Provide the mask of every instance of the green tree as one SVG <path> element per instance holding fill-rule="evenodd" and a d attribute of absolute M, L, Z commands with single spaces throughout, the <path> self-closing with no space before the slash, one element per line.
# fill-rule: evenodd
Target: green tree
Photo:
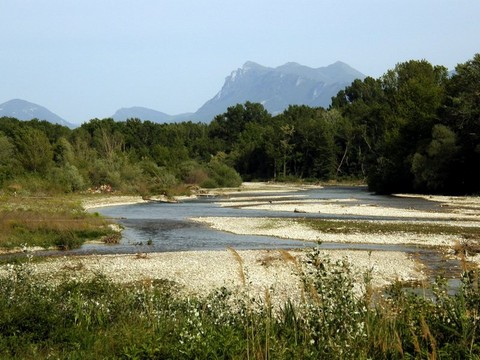
<path fill-rule="evenodd" d="M 267 152 L 266 143 L 272 140 L 267 137 L 267 127 L 268 126 L 253 122 L 247 123 L 244 130 L 240 135 L 237 141 L 234 145 L 232 151 L 229 156 L 236 170 L 243 175 L 246 179 L 259 178 L 263 178 L 264 179 L 272 176 L 273 170 L 273 161 Z"/>
<path fill-rule="evenodd" d="M 217 116 L 213 119 L 209 127 L 209 137 L 213 139 L 219 139 L 223 142 L 223 146 L 227 153 L 231 151 L 234 143 L 238 140 L 241 133 L 245 130 L 248 123 L 253 122 L 261 124 L 267 123 L 271 116 L 264 108 L 262 104 L 247 102 L 244 104 L 239 104 L 229 107 L 225 113 Z"/>
<path fill-rule="evenodd" d="M 418 152 L 414 155 L 412 163 L 412 169 L 415 179 L 415 189 L 419 191 L 438 192 L 451 192 L 454 187 L 454 180 L 456 176 L 458 154 L 459 152 L 459 147 L 456 142 L 456 136 L 454 132 L 444 125 L 438 124 L 433 127 L 432 134 L 432 139 L 423 153 Z"/>
<path fill-rule="evenodd" d="M 389 105 L 385 115 L 385 129 L 383 137 L 376 146 L 376 160 L 369 169 L 369 185 L 372 190 L 382 193 L 388 193 L 402 191 L 413 191 L 415 182 L 412 167 L 413 158 L 418 149 L 424 147 L 430 140 L 433 126 L 439 122 L 438 113 L 444 101 L 447 72 L 443 66 L 433 66 L 423 59 L 422 61 L 411 61 L 399 64 L 394 69 L 387 72 L 381 79 L 386 99 Z"/>
<path fill-rule="evenodd" d="M 330 179 L 335 176 L 336 150 L 334 138 L 335 124 L 338 119 L 333 115 L 334 111 L 331 114 L 322 108 L 314 108 L 303 105 L 294 105 L 287 108 L 280 117 L 284 123 L 280 128 L 280 133 L 283 137 L 280 141 L 280 146 L 284 153 L 284 175 L 286 175 L 285 166 L 289 163 L 289 169 L 288 173 L 297 177 L 302 178 Z"/>
<path fill-rule="evenodd" d="M 40 130 L 29 127 L 25 127 L 17 132 L 15 137 L 16 153 L 16 158 L 26 171 L 29 171 L 34 173 L 45 174 L 46 172 L 52 164 L 53 154 L 52 147 L 46 135 Z"/>
<path fill-rule="evenodd" d="M 480 177 L 477 172 L 471 170 L 480 168 L 480 54 L 476 54 L 472 59 L 463 64 L 459 64 L 456 68 L 456 72 L 452 77 L 448 83 L 447 90 L 448 95 L 445 108 L 442 116 L 443 123 L 455 132 L 459 149 L 458 166 L 455 173 L 456 179 L 455 191 L 462 191 L 467 193 L 480 192 Z"/>
<path fill-rule="evenodd" d="M 13 166 L 14 162 L 13 156 L 14 154 L 15 148 L 10 139 L 6 136 L 0 132 L 0 186 L 2 186 L 5 180 L 11 178 L 14 174 Z"/>
<path fill-rule="evenodd" d="M 60 166 L 68 164 L 73 164 L 75 161 L 75 156 L 73 147 L 67 139 L 61 136 L 54 145 L 52 151 L 53 149 L 53 159 L 57 165 L 61 165 Z"/>
<path fill-rule="evenodd" d="M 368 77 L 362 81 L 357 79 L 343 91 L 340 91 L 336 97 L 332 98 L 332 106 L 330 110 L 340 111 L 341 117 L 337 116 L 337 128 L 335 132 L 335 137 L 338 150 L 339 159 L 337 159 L 337 175 L 350 176 L 365 178 L 370 168 L 374 167 L 379 145 L 384 141 L 389 110 L 388 104 L 381 81 Z"/>

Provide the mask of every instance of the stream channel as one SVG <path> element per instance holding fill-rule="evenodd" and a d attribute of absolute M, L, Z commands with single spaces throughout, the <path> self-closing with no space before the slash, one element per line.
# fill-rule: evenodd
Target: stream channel
<path fill-rule="evenodd" d="M 460 261 L 453 259 L 446 259 L 438 248 L 406 245 L 365 244 L 343 243 L 319 243 L 297 240 L 290 240 L 267 236 L 239 235 L 212 229 L 205 225 L 188 220 L 197 217 L 239 217 L 308 218 L 354 220 L 420 221 L 416 218 L 347 215 L 312 213 L 281 212 L 264 210 L 242 209 L 235 205 L 235 201 L 242 202 L 247 196 L 257 202 L 268 203 L 272 201 L 292 202 L 307 201 L 331 201 L 340 200 L 343 206 L 364 204 L 365 205 L 405 209 L 416 209 L 443 212 L 438 203 L 418 198 L 414 198 L 376 195 L 371 193 L 364 187 L 326 186 L 328 187 L 290 192 L 250 192 L 244 191 L 223 196 L 202 196 L 197 199 L 176 203 L 153 202 L 137 204 L 100 207 L 91 210 L 113 220 L 123 227 L 122 238 L 118 244 L 87 243 L 76 249 L 63 251 L 51 250 L 37 252 L 35 256 L 68 256 L 98 254 L 129 254 L 159 252 L 224 250 L 229 247 L 239 250 L 256 249 L 303 249 L 318 246 L 323 249 L 342 249 L 376 251 L 401 251 L 417 257 L 425 265 L 431 281 L 438 275 L 445 276 L 448 280 L 450 290 L 458 288 L 461 271 Z M 222 207 L 216 203 L 227 198 L 232 206 Z M 448 221 L 443 218 L 429 220 Z M 26 256 L 24 253 L 12 256 Z"/>
<path fill-rule="evenodd" d="M 234 207 L 222 207 L 217 204 L 223 197 L 204 197 L 179 203 L 147 203 L 104 207 L 93 210 L 108 218 L 113 219 L 124 228 L 120 242 L 114 245 L 94 244 L 85 244 L 79 249 L 67 251 L 72 254 L 106 254 L 204 250 L 223 250 L 230 246 L 238 250 L 247 249 L 294 249 L 318 246 L 325 249 L 352 249 L 378 251 L 400 251 L 416 255 L 425 264 L 432 277 L 441 274 L 448 278 L 457 277 L 460 273 L 460 265 L 458 260 L 445 259 L 438 249 L 408 245 L 325 243 L 317 244 L 313 242 L 289 240 L 266 236 L 238 235 L 211 229 L 207 226 L 188 220 L 197 217 L 267 217 L 284 218 L 307 217 L 329 219 L 364 220 L 419 221 L 415 218 L 339 215 L 312 213 L 276 212 L 264 210 L 242 209 L 234 206 L 236 199 L 241 202 L 245 196 L 254 197 L 255 201 L 268 203 L 274 195 L 274 201 L 327 200 L 341 200 L 344 206 L 361 204 L 393 208 L 426 210 L 443 212 L 438 203 L 422 199 L 375 195 L 369 192 L 363 187 L 332 187 L 281 193 L 254 193 L 240 192 L 228 195 L 228 199 Z M 441 221 L 446 219 L 435 219 Z"/>

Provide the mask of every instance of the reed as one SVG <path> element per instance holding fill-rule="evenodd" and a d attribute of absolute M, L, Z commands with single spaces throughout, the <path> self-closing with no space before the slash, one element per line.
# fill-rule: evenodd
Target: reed
<path fill-rule="evenodd" d="M 238 271 L 239 277 L 244 288 L 246 285 L 246 278 L 243 259 L 240 255 L 234 248 L 230 247 L 226 248 L 231 252 L 238 265 Z"/>
<path fill-rule="evenodd" d="M 319 259 L 318 252 L 312 251 L 305 262 L 296 259 L 304 271 L 305 300 L 299 303 L 288 300 L 275 311 L 271 292 L 266 288 L 262 301 L 250 297 L 248 293 L 233 293 L 221 287 L 205 297 L 180 295 L 177 284 L 168 281 L 150 280 L 123 285 L 115 284 L 98 274 L 86 280 L 76 280 L 68 277 L 54 284 L 35 273 L 36 263 L 8 264 L 0 268 L 0 359 L 70 358 L 151 359 L 167 358 L 176 359 L 192 358 L 199 359 L 377 359 L 442 358 L 475 359 L 480 357 L 480 351 L 478 271 L 469 270 L 462 278 L 462 285 L 456 294 L 447 293 L 444 279 L 439 278 L 433 285 L 433 296 L 428 298 L 408 292 L 398 284 L 385 290 L 383 296 L 368 302 L 365 295 L 354 291 L 351 271 L 345 263 Z M 243 260 L 230 250 L 243 271 Z M 81 271 L 81 266 L 76 267 L 68 271 Z"/>

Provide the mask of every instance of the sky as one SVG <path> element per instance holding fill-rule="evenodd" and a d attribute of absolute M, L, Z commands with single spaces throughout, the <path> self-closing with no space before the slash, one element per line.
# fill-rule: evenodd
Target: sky
<path fill-rule="evenodd" d="M 143 106 L 173 115 L 188 112 L 194 112 L 220 90 L 227 76 L 248 61 L 275 68 L 289 61 L 316 68 L 326 66 L 338 61 L 343 61 L 366 75 L 377 78 L 400 62 L 425 59 L 434 65 L 443 65 L 450 69 L 473 58 L 480 50 L 480 0 L 251 0 L 0 0 L 0 103 L 13 99 L 23 99 L 43 106 L 70 122 L 79 124 L 93 118 L 111 117 L 121 107 Z"/>

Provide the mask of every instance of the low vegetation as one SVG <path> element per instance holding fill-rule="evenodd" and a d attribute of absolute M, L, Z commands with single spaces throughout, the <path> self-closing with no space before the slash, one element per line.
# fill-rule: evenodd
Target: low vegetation
<path fill-rule="evenodd" d="M 334 220 L 316 219 L 303 218 L 294 220 L 297 222 L 306 225 L 315 230 L 322 232 L 346 234 L 364 233 L 369 234 L 377 234 L 400 233 L 404 232 L 418 234 L 426 234 L 461 235 L 465 240 L 480 241 L 480 227 L 471 227 L 457 226 L 446 223 L 433 223 L 417 222 L 387 221 L 377 221 Z"/>
<path fill-rule="evenodd" d="M 7 249 L 26 249 L 32 247 L 70 249 L 78 247 L 87 240 L 98 240 L 104 238 L 114 238 L 116 233 L 108 226 L 108 222 L 96 214 L 92 214 L 85 212 L 76 198 L 72 197 L 46 197 L 3 196 L 0 203 L 0 248 Z"/>
<path fill-rule="evenodd" d="M 0 277 L 0 358 L 5 359 L 67 358 L 72 359 L 94 358 L 115 359 L 213 359 L 217 358 L 254 359 L 342 359 L 346 358 L 365 359 L 445 358 L 474 359 L 480 356 L 480 333 L 478 324 L 480 307 L 479 275 L 477 271 L 464 272 L 459 290 L 452 296 L 447 290 L 446 282 L 439 278 L 433 285 L 433 294 L 430 298 L 404 291 L 399 283 L 381 294 L 374 292 L 369 284 L 369 273 L 365 274 L 362 292 L 356 291 L 350 269 L 345 263 L 321 260 L 316 249 L 308 257 L 303 276 L 304 298 L 298 304 L 288 300 L 282 304 L 272 304 L 268 288 L 263 298 L 250 298 L 248 288 L 238 295 L 221 288 L 206 297 L 177 297 L 178 284 L 167 281 L 148 281 L 127 285 L 117 285 L 98 275 L 88 280 L 65 279 L 55 285 L 35 276 L 33 270 L 35 264 L 26 263 L 6 266 Z"/>

